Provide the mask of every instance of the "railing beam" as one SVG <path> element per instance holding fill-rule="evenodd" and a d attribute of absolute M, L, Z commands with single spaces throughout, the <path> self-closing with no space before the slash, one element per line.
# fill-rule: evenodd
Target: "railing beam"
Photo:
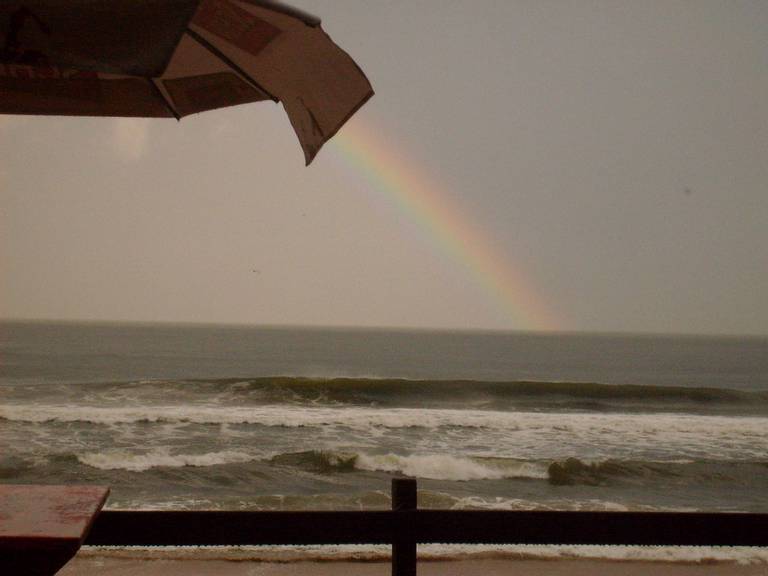
<path fill-rule="evenodd" d="M 103 511 L 96 519 L 84 544 L 113 546 L 286 545 L 392 544 L 392 576 L 417 576 L 417 543 L 512 544 L 539 544 L 755 546 L 768 547 L 768 514 L 717 513 L 508 511 L 417 510 L 417 485 L 414 479 L 392 479 L 392 511 Z"/>
<path fill-rule="evenodd" d="M 417 542 L 430 543 L 612 545 L 703 546 L 768 546 L 768 514 L 722 513 L 612 512 L 509 511 L 442 510 L 418 510 L 414 519 Z"/>
<path fill-rule="evenodd" d="M 114 511 L 106 510 L 98 516 L 85 543 L 89 545 L 136 546 L 168 545 L 173 546 L 224 545 L 357 544 L 389 544 L 393 541 L 394 519 L 390 511 L 355 512 L 295 511 L 286 512 L 248 511 Z"/>
<path fill-rule="evenodd" d="M 96 518 L 85 545 L 186 545 L 391 544 L 406 534 L 418 543 L 461 543 L 651 545 L 768 546 L 768 514 L 718 513 L 550 512 L 439 510 L 420 509 L 407 511 L 280 512 L 246 511 L 231 512 L 209 511 L 104 511 Z"/>

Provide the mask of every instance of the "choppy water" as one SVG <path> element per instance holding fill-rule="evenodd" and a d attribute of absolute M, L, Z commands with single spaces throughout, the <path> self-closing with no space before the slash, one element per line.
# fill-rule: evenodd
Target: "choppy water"
<path fill-rule="evenodd" d="M 139 508 L 321 509 L 388 508 L 389 479 L 395 474 L 419 477 L 420 506 L 511 509 L 686 510 L 768 511 L 768 339 L 498 334 L 266 329 L 195 326 L 3 323 L 0 334 L 0 482 L 91 482 L 111 485 L 110 507 Z"/>

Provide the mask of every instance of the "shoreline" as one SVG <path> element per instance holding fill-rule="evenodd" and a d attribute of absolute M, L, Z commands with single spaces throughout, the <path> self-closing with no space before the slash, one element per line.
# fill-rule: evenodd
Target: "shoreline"
<path fill-rule="evenodd" d="M 552 545 L 459 545 L 426 544 L 418 546 L 419 564 L 486 561 L 512 563 L 527 562 L 595 562 L 611 564 L 627 564 L 691 566 L 761 566 L 768 571 L 768 548 L 750 547 L 644 546 Z M 210 546 L 190 547 L 168 546 L 142 547 L 111 547 L 83 546 L 76 556 L 77 562 L 92 563 L 116 561 L 141 562 L 216 562 L 250 564 L 278 564 L 283 565 L 307 563 L 330 564 L 356 563 L 367 564 L 390 564 L 391 547 L 387 545 L 306 545 L 302 546 Z"/>
<path fill-rule="evenodd" d="M 585 559 L 526 559 L 522 560 L 480 559 L 428 560 L 419 562 L 418 573 L 423 576 L 473 576 L 517 573 L 529 576 L 646 576 L 651 572 L 665 576 L 765 576 L 766 563 L 740 564 L 736 562 L 719 562 L 689 563 L 656 561 L 650 566 L 648 561 Z M 59 576 L 179 576 L 191 574 L 198 576 L 329 576 L 333 574 L 347 574 L 361 576 L 385 576 L 391 573 L 391 563 L 383 561 L 312 561 L 274 562 L 190 559 L 145 559 L 85 557 L 79 555 L 59 572 Z"/>

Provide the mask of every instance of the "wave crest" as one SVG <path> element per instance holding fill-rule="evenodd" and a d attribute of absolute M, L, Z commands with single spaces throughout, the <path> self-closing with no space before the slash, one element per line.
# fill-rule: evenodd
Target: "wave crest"
<path fill-rule="evenodd" d="M 320 450 L 298 452 L 279 454 L 270 459 L 270 463 L 275 465 L 292 466 L 301 468 L 316 472 L 324 473 L 341 472 L 349 472 L 355 470 L 358 457 L 356 453 L 339 452 Z"/>
<path fill-rule="evenodd" d="M 400 473 L 412 477 L 441 480 L 461 481 L 524 478 L 542 479 L 547 477 L 546 469 L 534 463 L 517 461 L 505 459 L 460 457 L 442 454 L 412 455 L 405 456 L 390 453 L 385 455 L 358 455 L 355 465 L 357 469 L 364 470 Z"/>
<path fill-rule="evenodd" d="M 125 470 L 135 472 L 140 472 L 159 467 L 203 467 L 247 462 L 259 459 L 243 452 L 231 451 L 214 452 L 201 454 L 170 454 L 168 450 L 160 449 L 144 453 L 138 454 L 120 450 L 114 450 L 81 454 L 77 454 L 77 460 L 88 466 L 104 470 Z"/>
<path fill-rule="evenodd" d="M 719 414 L 768 415 L 768 390 L 743 390 L 708 387 L 610 384 L 590 382 L 500 381 L 456 380 L 426 380 L 354 378 L 259 377 L 255 378 L 224 378 L 97 383 L 86 386 L 88 396 L 108 402 L 121 398 L 133 404 L 171 403 L 190 400 L 244 406 L 282 405 L 287 406 L 335 406 L 405 408 L 427 406 L 444 408 L 510 410 L 529 408 L 559 411 L 641 412 L 656 411 Z M 71 388 L 56 391 L 63 399 L 72 400 Z"/>
<path fill-rule="evenodd" d="M 361 471 L 394 473 L 419 478 L 454 481 L 485 480 L 518 478 L 547 479 L 546 466 L 537 463 L 500 458 L 460 457 L 443 454 L 426 454 L 400 455 L 392 453 L 384 454 L 371 454 L 356 452 L 342 452 L 318 450 L 281 454 L 273 457 L 270 462 L 275 465 L 292 466 L 319 473 L 333 473 Z"/>
<path fill-rule="evenodd" d="M 552 462 L 547 469 L 547 478 L 549 483 L 556 486 L 603 486 L 626 480 L 635 483 L 639 481 L 643 483 L 659 482 L 681 484 L 697 484 L 717 482 L 734 482 L 742 483 L 747 479 L 764 478 L 763 471 L 768 464 L 761 461 L 674 460 L 670 461 L 642 461 L 609 459 L 595 462 L 586 462 L 576 458 L 569 458 Z"/>

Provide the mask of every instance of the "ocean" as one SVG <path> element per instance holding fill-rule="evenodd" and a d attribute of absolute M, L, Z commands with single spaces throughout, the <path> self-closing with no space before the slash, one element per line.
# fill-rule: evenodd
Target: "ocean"
<path fill-rule="evenodd" d="M 346 510 L 389 508 L 390 478 L 403 475 L 418 478 L 421 507 L 486 509 L 743 511 L 768 512 L 768 338 L 454 332 L 141 324 L 1 322 L 0 330 L 0 483 L 95 483 L 112 487 L 108 507 L 121 509 Z"/>

